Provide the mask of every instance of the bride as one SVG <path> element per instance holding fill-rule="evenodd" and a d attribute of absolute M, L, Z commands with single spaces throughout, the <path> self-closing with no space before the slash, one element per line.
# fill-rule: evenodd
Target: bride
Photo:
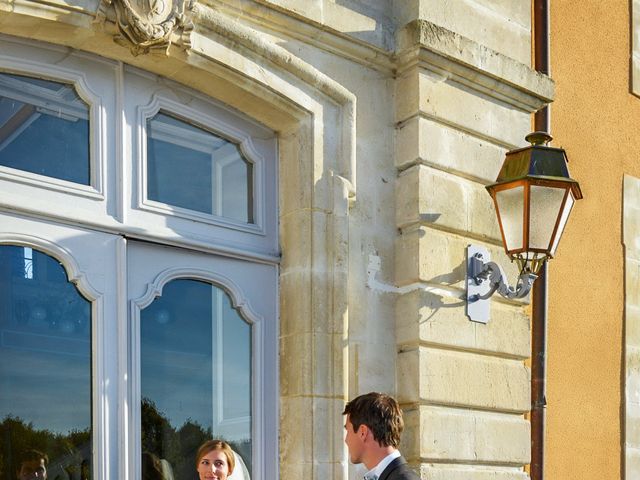
<path fill-rule="evenodd" d="M 241 457 L 233 451 L 227 443 L 221 440 L 210 440 L 201 445 L 197 452 L 196 459 L 196 467 L 200 480 L 250 480 L 249 474 L 245 464 Z"/>

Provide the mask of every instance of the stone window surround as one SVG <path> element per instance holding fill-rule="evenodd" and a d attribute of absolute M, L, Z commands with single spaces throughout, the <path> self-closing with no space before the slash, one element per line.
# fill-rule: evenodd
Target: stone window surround
<path fill-rule="evenodd" d="M 624 414 L 623 440 L 624 470 L 623 478 L 630 480 L 636 478 L 640 475 L 640 299 L 639 295 L 640 285 L 640 179 L 625 174 L 623 192 L 623 236 L 625 256 L 624 262 L 625 276 L 624 339 L 624 398 L 623 402 Z"/>

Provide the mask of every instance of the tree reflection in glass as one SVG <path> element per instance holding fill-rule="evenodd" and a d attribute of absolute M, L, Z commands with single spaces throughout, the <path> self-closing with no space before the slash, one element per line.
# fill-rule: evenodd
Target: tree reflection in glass
<path fill-rule="evenodd" d="M 169 465 L 175 478 L 192 478 L 194 474 L 194 456 L 199 446 L 206 440 L 213 438 L 226 439 L 251 469 L 251 328 L 232 307 L 226 293 L 211 284 L 195 280 L 186 279 L 172 281 L 165 285 L 161 296 L 141 312 L 140 336 L 141 368 L 141 432 L 143 459 L 154 456 Z M 143 461 L 143 470 L 149 462 Z"/>
<path fill-rule="evenodd" d="M 71 478 L 85 480 L 91 477 L 91 305 L 68 280 L 64 268 L 52 257 L 27 247 L 17 246 L 0 246 L 0 480 L 14 479 L 21 469 L 28 470 L 30 450 L 35 450 L 47 456 L 48 479 Z"/>

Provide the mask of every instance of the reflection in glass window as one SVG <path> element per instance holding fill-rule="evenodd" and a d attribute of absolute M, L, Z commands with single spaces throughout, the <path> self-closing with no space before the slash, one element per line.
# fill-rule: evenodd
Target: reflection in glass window
<path fill-rule="evenodd" d="M 91 304 L 79 294 L 74 285 L 68 282 L 64 268 L 53 258 L 30 248 L 15 246 L 0 246 L 0 480 L 7 480 L 22 476 L 27 478 L 40 468 L 45 468 L 50 479 L 91 479 Z"/>
<path fill-rule="evenodd" d="M 170 470 L 174 478 L 195 478 L 195 454 L 200 445 L 210 439 L 225 439 L 251 469 L 251 328 L 231 306 L 228 296 L 220 289 L 204 282 L 193 280 L 175 280 L 164 286 L 162 296 L 141 312 L 140 336 L 141 368 L 141 426 L 143 478 L 152 464 L 161 465 L 163 471 Z"/>
<path fill-rule="evenodd" d="M 89 108 L 80 98 L 72 85 L 5 73 L 0 73 L 0 165 L 59 179 L 86 185 L 90 185 L 89 140 Z"/>
<path fill-rule="evenodd" d="M 252 164 L 241 155 L 237 145 L 207 131 L 160 112 L 147 122 L 147 198 L 173 206 L 224 217 L 247 223 L 253 223 L 253 173 Z"/>

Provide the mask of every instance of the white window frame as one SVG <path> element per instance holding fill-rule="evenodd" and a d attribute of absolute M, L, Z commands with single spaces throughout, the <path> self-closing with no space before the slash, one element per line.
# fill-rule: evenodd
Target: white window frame
<path fill-rule="evenodd" d="M 215 225 L 264 236 L 266 232 L 264 227 L 265 207 L 264 188 L 264 167 L 265 159 L 255 148 L 251 137 L 244 132 L 219 119 L 187 107 L 167 98 L 154 94 L 152 101 L 148 105 L 138 107 L 137 142 L 138 147 L 137 184 L 137 207 L 142 210 L 199 221 L 205 223 Z M 149 199 L 147 189 L 147 172 L 148 168 L 147 143 L 148 138 L 147 121 L 154 117 L 161 112 L 228 140 L 237 145 L 244 159 L 252 164 L 253 203 L 254 223 L 250 224 L 214 214 L 209 214 L 171 205 Z"/>
<path fill-rule="evenodd" d="M 88 199 L 104 201 L 105 197 L 106 157 L 104 150 L 106 114 L 101 96 L 92 90 L 86 77 L 83 73 L 54 65 L 49 65 L 39 62 L 34 62 L 5 55 L 0 55 L 0 72 L 33 77 L 56 82 L 71 84 L 75 89 L 78 95 L 87 105 L 89 109 L 89 139 L 89 163 L 90 181 L 89 186 L 29 172 L 0 165 L 0 179 L 45 189 Z M 23 100 L 30 101 L 26 94 Z"/>
<path fill-rule="evenodd" d="M 51 241 L 43 237 L 51 235 L 60 239 L 72 232 L 75 228 L 48 224 L 44 231 L 34 234 L 39 228 L 37 220 L 23 219 L 14 215 L 2 215 L 5 231 L 0 232 L 0 245 L 12 245 L 32 248 L 59 261 L 67 274 L 68 281 L 74 284 L 81 295 L 91 303 L 91 382 L 92 468 L 95 480 L 106 480 L 113 477 L 110 472 L 113 462 L 109 455 L 109 411 L 114 412 L 114 407 L 109 408 L 109 400 L 114 396 L 108 392 L 109 388 L 105 379 L 110 358 L 117 358 L 117 342 L 108 343 L 115 338 L 109 331 L 105 316 L 106 309 L 115 299 L 109 289 L 98 290 L 90 282 L 88 273 L 81 268 L 73 252 L 56 241 Z M 105 234 L 95 233 L 96 240 L 107 237 Z"/>
<path fill-rule="evenodd" d="M 55 228 L 65 224 L 74 229 L 89 225 L 97 235 L 109 235 L 120 242 L 115 262 L 117 273 L 111 274 L 117 296 L 94 306 L 96 327 L 92 335 L 93 375 L 92 385 L 94 473 L 96 480 L 115 478 L 137 480 L 140 459 L 130 457 L 132 451 L 141 447 L 139 439 L 131 445 L 137 427 L 130 417 L 137 404 L 131 403 L 132 385 L 130 358 L 132 339 L 129 335 L 127 314 L 132 311 L 128 303 L 126 237 L 208 253 L 217 253 L 242 261 L 272 266 L 275 273 L 272 284 L 276 286 L 274 325 L 267 330 L 234 285 L 207 272 L 204 280 L 215 283 L 228 292 L 252 327 L 252 437 L 254 480 L 270 479 L 278 472 L 278 452 L 278 429 L 278 348 L 277 247 L 278 243 L 277 148 L 275 133 L 216 103 L 211 99 L 147 72 L 140 74 L 145 78 L 165 83 L 213 106 L 212 111 L 228 112 L 228 122 L 185 106 L 167 97 L 158 94 L 157 110 L 164 105 L 168 114 L 175 113 L 238 143 L 245 158 L 253 163 L 254 187 L 254 224 L 250 225 L 221 218 L 191 218 L 161 209 L 154 211 L 143 202 L 140 147 L 147 148 L 143 129 L 152 104 L 133 106 L 139 114 L 127 118 L 126 72 L 135 69 L 113 61 L 61 47 L 0 36 L 0 42 L 9 47 L 0 56 L 0 71 L 71 83 L 90 109 L 90 156 L 91 186 L 86 186 L 7 168 L 0 170 L 0 237 L 13 234 L 5 220 L 15 211 L 24 212 L 33 218 L 24 217 L 20 222 L 35 222 Z M 168 217 L 177 217 L 196 225 L 193 230 L 181 228 L 166 230 L 164 223 Z M 73 270 L 74 251 L 70 249 L 62 260 L 69 273 Z M 100 292 L 82 291 L 91 300 Z M 39 242 L 28 245 L 39 250 Z M 153 219 L 136 214 L 153 214 Z M 266 158 L 258 152 L 270 151 Z M 246 125 L 249 133 L 237 127 Z M 182 274 L 199 274 L 191 270 Z M 120 443 L 116 449 L 114 439 Z"/>
<path fill-rule="evenodd" d="M 148 290 L 140 297 L 130 301 L 129 322 L 127 326 L 130 369 L 127 373 L 130 383 L 128 402 L 130 406 L 130 438 L 133 445 L 129 463 L 129 478 L 137 478 L 141 468 L 141 401 L 140 314 L 142 310 L 150 305 L 156 297 L 160 296 L 165 285 L 173 280 L 186 279 L 203 281 L 223 290 L 230 298 L 232 306 L 237 309 L 242 317 L 251 326 L 251 410 L 251 427 L 253 480 L 268 480 L 270 473 L 265 471 L 264 462 L 267 438 L 265 412 L 264 406 L 268 405 L 273 409 L 277 408 L 269 398 L 273 396 L 271 389 L 265 390 L 264 365 L 273 363 L 269 356 L 274 354 L 264 347 L 264 319 L 253 310 L 249 301 L 243 294 L 241 288 L 232 280 L 226 276 L 209 271 L 189 268 L 172 268 L 162 271 L 148 286 Z"/>
<path fill-rule="evenodd" d="M 185 245 L 189 242 L 213 251 L 224 251 L 233 255 L 245 253 L 257 259 L 261 256 L 271 256 L 277 264 L 279 251 L 278 236 L 278 150 L 276 133 L 224 105 L 191 89 L 137 68 L 126 66 L 122 71 L 124 88 L 123 99 L 124 118 L 129 120 L 131 124 L 123 125 L 123 137 L 128 148 L 123 151 L 123 180 L 124 202 L 123 217 L 128 223 L 167 239 L 182 237 L 180 243 Z M 147 144 L 146 129 L 147 119 L 162 111 L 171 116 L 177 117 L 238 144 L 245 159 L 253 164 L 254 223 L 250 224 L 232 219 L 168 205 L 146 199 L 146 154 Z"/>

